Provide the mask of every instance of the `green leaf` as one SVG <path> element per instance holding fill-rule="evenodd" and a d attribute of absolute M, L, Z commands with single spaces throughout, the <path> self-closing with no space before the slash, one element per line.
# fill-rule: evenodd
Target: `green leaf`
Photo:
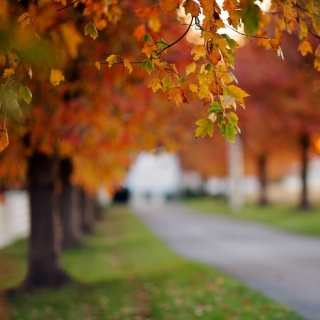
<path fill-rule="evenodd" d="M 187 80 L 186 77 L 183 76 L 179 78 L 179 82 L 180 84 L 184 84 L 186 81 Z"/>
<path fill-rule="evenodd" d="M 255 33 L 259 28 L 259 21 L 260 19 L 255 9 L 253 8 L 257 5 L 253 5 L 252 7 L 248 7 L 246 13 L 245 11 L 242 17 L 242 21 L 244 25 L 245 33 L 250 36 L 251 35 Z"/>
<path fill-rule="evenodd" d="M 150 75 L 153 70 L 154 70 L 154 66 L 152 62 L 150 61 L 152 60 L 146 59 L 142 61 L 142 69 L 144 70 Z"/>
<path fill-rule="evenodd" d="M 213 130 L 214 132 L 213 123 L 210 119 L 208 119 L 202 118 L 204 119 L 199 119 L 196 123 L 196 124 L 198 127 L 197 129 L 196 127 L 195 136 L 198 137 L 204 137 L 205 135 L 209 135 L 211 138 L 213 135 Z"/>
<path fill-rule="evenodd" d="M 20 98 L 24 100 L 25 102 L 29 104 L 30 103 L 32 98 L 32 94 L 28 87 L 24 86 L 21 86 L 19 90 L 19 94 Z"/>
<path fill-rule="evenodd" d="M 224 110 L 219 102 L 212 102 L 209 109 L 208 110 L 209 113 L 215 113 L 217 115 L 221 114 L 225 111 Z"/>
<path fill-rule="evenodd" d="M 228 36 L 230 35 L 224 34 L 220 34 L 224 37 L 228 44 L 231 50 L 233 50 L 237 47 L 239 46 L 237 42 L 233 39 Z"/>
<path fill-rule="evenodd" d="M 163 88 L 166 90 L 166 89 L 168 90 L 174 87 L 174 83 L 172 81 L 170 77 L 167 76 L 163 78 L 162 81 Z"/>
<path fill-rule="evenodd" d="M 157 46 L 158 50 L 165 50 L 168 46 L 162 38 L 158 38 L 160 39 L 157 41 Z"/>
<path fill-rule="evenodd" d="M 98 36 L 98 33 L 96 28 L 94 24 L 91 21 L 89 22 L 85 25 L 85 36 L 89 35 L 91 37 L 95 40 Z"/>
<path fill-rule="evenodd" d="M 234 143 L 235 141 L 235 135 L 237 134 L 237 130 L 235 128 L 232 124 L 228 123 L 225 128 L 225 135 L 230 142 Z"/>
<path fill-rule="evenodd" d="M 147 34 L 145 34 L 142 36 L 142 40 L 144 43 L 148 42 L 152 42 L 152 41 L 151 37 Z"/>

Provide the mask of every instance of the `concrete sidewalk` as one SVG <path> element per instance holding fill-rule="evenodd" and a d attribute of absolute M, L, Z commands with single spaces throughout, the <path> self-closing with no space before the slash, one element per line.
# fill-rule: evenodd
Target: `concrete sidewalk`
<path fill-rule="evenodd" d="M 283 232 L 260 224 L 233 220 L 226 217 L 197 213 L 180 204 L 168 204 L 156 207 L 145 204 L 139 206 L 135 205 L 133 209 L 136 213 L 154 233 L 166 242 L 176 252 L 188 258 L 212 265 L 237 278 L 251 287 L 260 291 L 266 295 L 290 307 L 306 318 L 316 320 L 320 320 L 320 239 Z"/>

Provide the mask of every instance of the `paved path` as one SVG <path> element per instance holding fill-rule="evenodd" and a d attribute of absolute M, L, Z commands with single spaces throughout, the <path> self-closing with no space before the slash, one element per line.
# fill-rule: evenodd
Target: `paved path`
<path fill-rule="evenodd" d="M 170 247 L 183 256 L 215 266 L 229 274 L 234 276 L 251 287 L 260 291 L 272 298 L 287 305 L 305 317 L 314 320 L 320 320 L 320 239 L 304 236 L 300 236 L 276 230 L 260 224 L 233 220 L 225 217 L 197 213 L 179 204 L 172 204 L 158 207 L 146 206 L 134 207 L 135 212 L 151 229 L 158 236 L 168 243 Z"/>

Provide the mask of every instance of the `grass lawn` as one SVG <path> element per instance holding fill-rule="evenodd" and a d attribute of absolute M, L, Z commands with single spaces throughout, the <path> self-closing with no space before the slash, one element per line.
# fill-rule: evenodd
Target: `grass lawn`
<path fill-rule="evenodd" d="M 320 236 L 320 211 L 319 207 L 315 207 L 308 210 L 303 211 L 291 205 L 279 205 L 281 204 L 266 206 L 260 206 L 256 204 L 247 204 L 238 212 L 232 212 L 225 199 L 203 198 L 192 198 L 184 201 L 185 204 L 191 208 L 207 213 L 211 213 L 229 216 L 233 218 L 254 221 L 265 223 L 281 229 L 293 232 L 306 234 Z"/>
<path fill-rule="evenodd" d="M 27 294 L 21 294 L 6 298 L 11 320 L 155 320 L 183 319 L 232 320 L 273 320 L 282 319 L 293 320 L 304 319 L 280 305 L 249 289 L 237 281 L 210 267 L 183 259 L 174 254 L 159 240 L 152 236 L 148 230 L 132 215 L 126 207 L 115 207 L 110 209 L 105 218 L 100 224 L 95 235 L 86 237 L 83 248 L 64 252 L 62 258 L 64 268 L 78 281 L 59 289 L 43 289 Z M 21 280 L 25 271 L 26 247 L 25 240 L 15 244 L 0 251 L 0 290 L 13 285 Z"/>

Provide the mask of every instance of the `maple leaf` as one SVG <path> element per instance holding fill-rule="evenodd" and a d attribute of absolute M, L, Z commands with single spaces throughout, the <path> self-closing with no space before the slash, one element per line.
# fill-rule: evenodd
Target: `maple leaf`
<path fill-rule="evenodd" d="M 200 14 L 200 8 L 198 4 L 193 0 L 186 0 L 183 6 L 185 9 L 185 13 L 186 15 L 190 13 L 192 17 L 198 17 Z"/>
<path fill-rule="evenodd" d="M 300 43 L 298 47 L 298 51 L 300 51 L 302 55 L 302 56 L 306 56 L 308 53 L 312 53 L 313 52 L 313 48 L 311 43 L 307 40 L 306 39 L 304 40 Z"/>
<path fill-rule="evenodd" d="M 223 92 L 224 96 L 230 96 L 230 97 L 235 99 L 238 102 L 242 104 L 244 104 L 244 102 L 243 98 L 249 96 L 249 94 L 245 92 L 245 91 L 234 85 L 229 85 L 223 89 Z"/>
<path fill-rule="evenodd" d="M 153 92 L 157 92 L 159 89 L 163 89 L 162 84 L 162 83 L 159 78 L 155 78 L 151 80 L 148 85 L 148 88 L 151 88 Z"/>
<path fill-rule="evenodd" d="M 207 84 L 204 83 L 200 85 L 198 93 L 198 99 L 201 99 L 199 100 L 210 98 L 210 93 L 209 88 Z"/>
<path fill-rule="evenodd" d="M 130 75 L 131 73 L 133 70 L 133 69 L 131 65 L 131 64 L 128 59 L 124 59 L 123 64 L 124 62 L 124 67 L 128 69 L 129 73 Z"/>
<path fill-rule="evenodd" d="M 188 101 L 184 94 L 183 90 L 179 87 L 174 87 L 170 89 L 169 88 L 168 95 L 168 100 L 173 100 L 177 106 L 178 106 L 183 103 L 188 103 Z"/>
<path fill-rule="evenodd" d="M 194 62 L 190 63 L 186 68 L 186 75 L 188 75 L 195 72 L 196 70 L 196 63 Z"/>
<path fill-rule="evenodd" d="M 170 89 L 174 87 L 174 85 L 170 77 L 167 76 L 163 78 L 162 81 L 163 88 L 166 90 Z"/>
<path fill-rule="evenodd" d="M 84 29 L 85 35 L 85 36 L 89 35 L 91 37 L 95 40 L 98 36 L 98 32 L 94 24 L 90 21 L 85 25 L 85 31 Z"/>
<path fill-rule="evenodd" d="M 61 81 L 65 81 L 65 79 L 61 71 L 57 69 L 51 69 L 50 78 L 50 82 L 51 82 L 53 86 L 57 86 L 59 85 Z"/>
<path fill-rule="evenodd" d="M 195 135 L 197 137 L 203 137 L 207 135 L 209 135 L 211 138 L 213 135 L 213 130 L 214 132 L 213 123 L 210 119 L 206 119 L 204 118 L 202 119 L 198 119 L 200 120 L 196 121 L 196 126 L 197 124 L 198 128 L 196 128 Z"/>
<path fill-rule="evenodd" d="M 179 0 L 162 0 L 161 2 L 161 6 L 162 10 L 163 10 L 167 12 L 172 10 L 180 8 L 179 7 Z"/>
<path fill-rule="evenodd" d="M 146 59 L 142 61 L 141 68 L 144 70 L 150 75 L 153 70 L 154 70 L 154 66 L 152 62 L 150 61 L 152 60 Z"/>
<path fill-rule="evenodd" d="M 200 59 L 201 57 L 205 57 L 206 55 L 206 50 L 204 46 L 202 45 L 196 45 L 192 48 L 191 53 L 192 56 L 193 54 L 193 59 L 196 61 Z"/>
<path fill-rule="evenodd" d="M 229 15 L 230 18 L 233 19 L 235 11 L 238 7 L 238 5 L 239 5 L 237 0 L 224 0 L 223 4 L 222 5 L 223 10 L 227 11 Z"/>

